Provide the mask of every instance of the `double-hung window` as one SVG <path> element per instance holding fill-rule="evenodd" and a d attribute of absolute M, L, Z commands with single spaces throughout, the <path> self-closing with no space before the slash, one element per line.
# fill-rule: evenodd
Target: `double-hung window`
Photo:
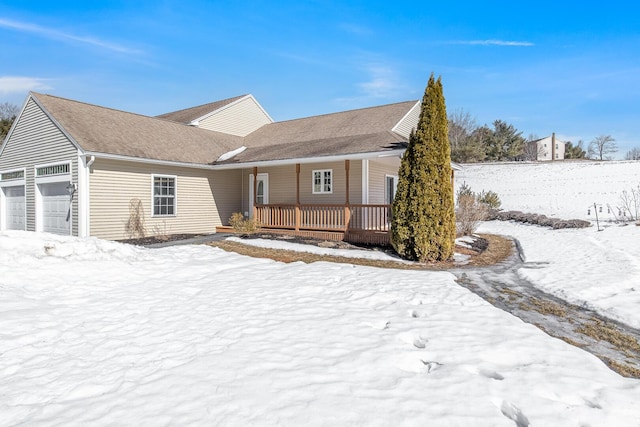
<path fill-rule="evenodd" d="M 332 193 L 332 169 L 327 169 L 325 170 L 314 170 L 312 174 L 313 180 L 313 186 L 312 190 L 313 194 L 328 194 Z"/>
<path fill-rule="evenodd" d="M 153 175 L 153 216 L 173 216 L 176 212 L 176 176 Z"/>

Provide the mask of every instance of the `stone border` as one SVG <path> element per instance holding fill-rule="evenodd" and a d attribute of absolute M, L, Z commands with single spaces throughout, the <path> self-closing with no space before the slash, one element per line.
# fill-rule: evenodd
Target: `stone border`
<path fill-rule="evenodd" d="M 544 215 L 540 214 L 524 213 L 520 211 L 507 211 L 489 210 L 488 215 L 486 220 L 514 221 L 522 223 L 549 227 L 554 229 L 577 228 L 586 228 L 592 226 L 591 222 L 578 219 L 565 220 L 557 218 L 550 218 Z"/>

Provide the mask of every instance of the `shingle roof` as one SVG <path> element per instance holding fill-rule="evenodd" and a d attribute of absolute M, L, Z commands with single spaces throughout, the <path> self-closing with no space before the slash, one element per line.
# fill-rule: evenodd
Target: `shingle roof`
<path fill-rule="evenodd" d="M 32 93 L 32 95 L 74 139 L 84 151 L 186 163 L 207 164 L 214 162 L 221 155 L 243 145 L 242 138 L 222 133 L 205 130 L 166 120 L 126 112 L 43 94 Z"/>
<path fill-rule="evenodd" d="M 112 154 L 133 157 L 196 164 L 214 164 L 221 155 L 245 146 L 246 150 L 230 159 L 217 163 L 232 164 L 239 163 L 365 153 L 402 149 L 406 146 L 407 138 L 391 130 L 415 105 L 417 101 L 411 101 L 267 124 L 243 138 L 223 133 L 198 128 L 174 121 L 178 117 L 190 122 L 189 117 L 199 117 L 243 97 L 237 97 L 156 117 L 150 117 L 43 94 L 31 93 L 34 97 L 74 139 L 86 152 Z"/>
<path fill-rule="evenodd" d="M 249 147 L 244 151 L 228 160 L 219 163 L 229 164 L 292 159 L 315 158 L 319 157 L 357 154 L 395 150 L 406 148 L 406 139 L 393 132 L 387 131 L 374 134 L 335 137 L 299 142 L 301 141 L 290 142 L 274 145 L 269 145 L 253 147 Z"/>
<path fill-rule="evenodd" d="M 407 138 L 391 130 L 418 101 L 408 101 L 399 103 L 348 111 L 268 124 L 262 127 L 245 137 L 244 145 L 248 147 L 245 151 L 222 163 L 226 164 L 293 159 L 378 152 L 406 148 Z"/>
<path fill-rule="evenodd" d="M 254 147 L 269 145 L 279 145 L 284 143 L 327 140 L 355 136 L 374 135 L 389 132 L 407 113 L 418 101 L 408 101 L 399 103 L 322 115 L 299 119 L 268 124 L 262 127 L 245 137 L 245 146 Z M 404 137 L 393 133 L 399 140 L 406 141 Z"/>
<path fill-rule="evenodd" d="M 156 117 L 160 118 L 186 124 L 191 122 L 208 114 L 247 96 L 247 94 L 227 99 L 189 108 L 167 113 L 158 116 Z"/>

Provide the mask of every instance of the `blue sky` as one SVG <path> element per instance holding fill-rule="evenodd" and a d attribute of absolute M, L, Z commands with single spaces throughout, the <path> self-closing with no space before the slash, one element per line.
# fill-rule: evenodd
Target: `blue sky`
<path fill-rule="evenodd" d="M 619 159 L 632 147 L 640 147 L 640 7 L 633 2 L 566 2 L 541 0 L 536 2 L 314 1 L 128 1 L 74 2 L 24 1 L 0 2 L 0 101 L 21 105 L 30 90 L 148 115 L 155 115 L 251 92 L 276 121 L 421 98 L 430 73 L 442 76 L 448 111 L 462 109 L 472 115 L 480 126 L 501 119 L 513 124 L 525 137 L 532 133 L 542 137 L 555 132 L 564 140 L 588 142 L 598 135 L 613 135 L 619 146 Z"/>

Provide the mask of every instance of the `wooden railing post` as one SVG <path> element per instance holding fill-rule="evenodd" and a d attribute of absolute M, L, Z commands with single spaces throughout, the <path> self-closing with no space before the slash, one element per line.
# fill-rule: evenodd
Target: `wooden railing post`
<path fill-rule="evenodd" d="M 346 205 L 344 208 L 344 213 L 345 229 L 345 233 L 348 232 L 350 223 L 351 210 L 349 205 Z"/>
<path fill-rule="evenodd" d="M 300 205 L 300 164 L 296 162 L 296 194 L 295 217 L 295 231 L 299 231 L 300 227 L 301 220 Z"/>
<path fill-rule="evenodd" d="M 345 160 L 346 188 L 345 194 L 346 194 L 345 200 L 344 215 L 344 221 L 345 239 L 349 229 L 350 219 L 350 179 L 349 181 L 350 175 L 350 160 Z"/>

